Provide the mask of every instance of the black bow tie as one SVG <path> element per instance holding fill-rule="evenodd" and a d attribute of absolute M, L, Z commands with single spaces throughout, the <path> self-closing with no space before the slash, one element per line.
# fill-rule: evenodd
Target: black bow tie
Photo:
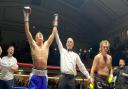
<path fill-rule="evenodd" d="M 71 49 L 67 49 L 68 52 L 74 51 Z"/>

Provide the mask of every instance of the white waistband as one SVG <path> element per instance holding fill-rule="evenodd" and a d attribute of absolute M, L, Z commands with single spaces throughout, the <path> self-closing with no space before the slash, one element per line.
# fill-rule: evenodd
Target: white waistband
<path fill-rule="evenodd" d="M 47 76 L 47 70 L 42 70 L 32 69 L 32 75 L 43 76 Z"/>

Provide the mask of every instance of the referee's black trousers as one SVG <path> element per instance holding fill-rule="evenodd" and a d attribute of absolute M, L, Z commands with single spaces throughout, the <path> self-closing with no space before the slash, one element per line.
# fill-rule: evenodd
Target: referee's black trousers
<path fill-rule="evenodd" d="M 63 74 L 63 72 L 60 76 L 59 80 L 59 84 L 58 89 L 75 89 L 75 76 L 73 75 L 67 74 Z"/>

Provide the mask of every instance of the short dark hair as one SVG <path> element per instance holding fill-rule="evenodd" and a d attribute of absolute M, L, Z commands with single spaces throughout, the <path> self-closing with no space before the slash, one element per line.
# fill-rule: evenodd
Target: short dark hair
<path fill-rule="evenodd" d="M 124 58 L 120 58 L 119 61 L 122 60 L 125 62 L 125 59 Z"/>
<path fill-rule="evenodd" d="M 15 48 L 14 47 L 13 45 L 9 45 L 8 48 L 9 49 L 11 47 Z"/>

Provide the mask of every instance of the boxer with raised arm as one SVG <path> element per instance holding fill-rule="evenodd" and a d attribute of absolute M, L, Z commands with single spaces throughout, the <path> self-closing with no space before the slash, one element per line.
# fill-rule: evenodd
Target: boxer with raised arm
<path fill-rule="evenodd" d="M 56 31 L 56 27 L 53 27 L 53 29 L 52 33 L 49 37 L 48 40 L 44 41 L 43 34 L 41 32 L 37 32 L 37 34 L 35 36 L 35 41 L 33 38 L 29 29 L 29 17 L 30 13 L 26 13 L 24 10 L 24 18 L 25 32 L 30 46 L 31 52 L 33 63 L 32 75 L 30 79 L 29 85 L 29 89 L 47 89 L 47 65 L 49 50 L 49 48 L 54 39 Z"/>

